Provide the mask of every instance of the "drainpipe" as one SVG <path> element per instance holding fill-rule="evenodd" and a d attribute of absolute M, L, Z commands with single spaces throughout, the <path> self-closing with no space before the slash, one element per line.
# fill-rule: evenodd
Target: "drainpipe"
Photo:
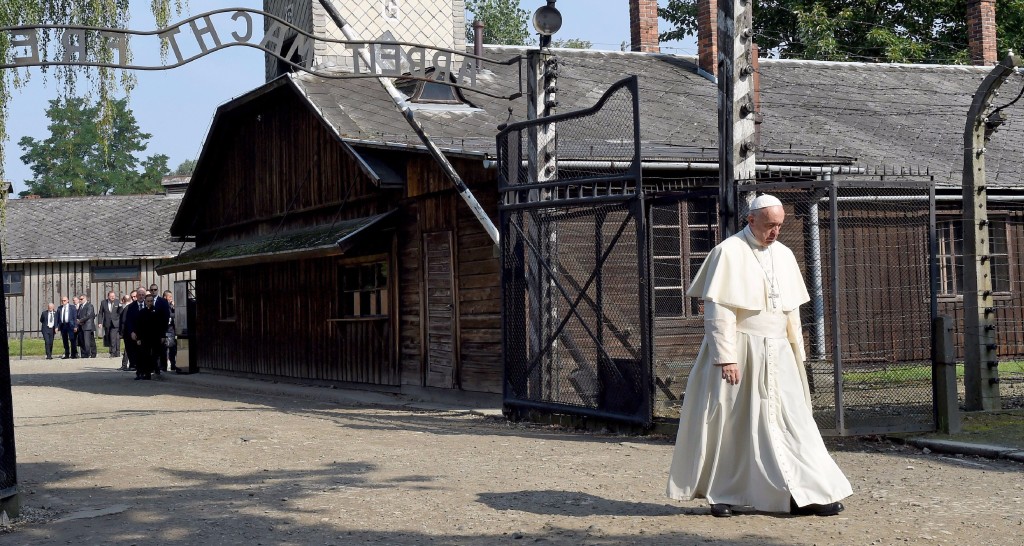
<path fill-rule="evenodd" d="M 499 241 L 499 232 L 480 204 L 439 148 L 434 143 L 425 132 L 422 126 L 415 117 L 413 111 L 403 96 L 388 78 L 380 76 L 379 81 L 433 158 L 437 161 L 449 179 L 456 187 L 459 193 L 492 240 L 496 246 Z M 347 40 L 354 41 L 360 41 L 359 37 L 338 11 L 334 7 L 330 0 L 319 0 L 327 13 L 342 32 Z M 370 59 L 366 49 L 358 49 L 366 67 L 377 66 Z"/>

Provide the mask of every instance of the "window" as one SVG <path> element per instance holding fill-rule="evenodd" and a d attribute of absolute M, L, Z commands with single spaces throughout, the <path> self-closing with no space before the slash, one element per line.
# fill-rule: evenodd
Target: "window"
<path fill-rule="evenodd" d="M 3 271 L 3 289 L 5 295 L 23 295 L 24 290 L 23 281 L 23 271 Z"/>
<path fill-rule="evenodd" d="M 343 265 L 339 267 L 339 277 L 341 289 L 339 307 L 342 316 L 347 318 L 388 316 L 388 267 L 385 261 L 355 265 Z"/>
<path fill-rule="evenodd" d="M 91 272 L 93 282 L 122 281 L 136 281 L 141 279 L 141 269 L 139 265 L 124 265 L 120 266 L 93 266 Z"/>
<path fill-rule="evenodd" d="M 938 220 L 937 225 L 939 280 L 939 295 L 949 297 L 962 295 L 964 288 L 964 269 L 963 220 Z M 989 223 L 990 246 L 988 253 L 990 260 L 993 293 L 1008 293 L 1010 289 L 1010 273 L 1007 244 L 1007 224 L 1004 218 L 990 218 Z"/>
<path fill-rule="evenodd" d="M 233 276 L 229 275 L 225 275 L 220 278 L 219 285 L 219 316 L 220 320 L 233 320 L 237 319 L 235 285 L 235 280 Z"/>
<path fill-rule="evenodd" d="M 692 298 L 687 303 L 685 294 L 690 282 L 717 241 L 717 223 L 716 204 L 714 199 L 701 199 L 664 205 L 652 205 L 650 216 L 652 248 L 652 271 L 654 291 L 654 311 L 656 317 L 671 317 L 694 316 L 701 314 L 699 298 Z"/>

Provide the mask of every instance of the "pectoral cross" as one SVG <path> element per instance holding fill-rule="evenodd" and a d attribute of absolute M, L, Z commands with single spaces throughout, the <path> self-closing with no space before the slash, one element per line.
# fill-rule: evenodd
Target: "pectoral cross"
<path fill-rule="evenodd" d="M 773 310 L 778 308 L 778 302 L 780 295 L 774 287 L 770 287 L 770 292 L 769 290 L 768 296 L 771 301 L 771 303 Z"/>

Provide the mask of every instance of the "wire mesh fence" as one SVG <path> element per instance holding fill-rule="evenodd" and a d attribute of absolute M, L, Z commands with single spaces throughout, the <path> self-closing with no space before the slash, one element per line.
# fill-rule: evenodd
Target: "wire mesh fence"
<path fill-rule="evenodd" d="M 760 183 L 740 188 L 775 193 L 787 206 L 787 220 L 778 241 L 792 249 L 802 267 L 811 299 L 801 310 L 807 356 L 806 364 L 818 427 L 840 434 L 927 429 L 933 426 L 930 322 L 933 302 L 930 265 L 933 204 L 930 184 L 904 180 L 893 183 L 846 181 Z M 681 295 L 718 238 L 713 197 L 688 195 L 672 204 L 663 199 L 652 204 L 651 216 L 654 307 L 656 406 L 660 416 L 674 416 L 685 388 L 685 380 L 704 334 L 701 301 Z M 681 263 L 678 269 L 659 263 L 663 261 Z"/>
<path fill-rule="evenodd" d="M 987 204 L 990 245 L 988 249 L 996 339 L 998 390 L 1001 407 L 1007 409 L 1024 407 L 1024 263 L 1020 260 L 1024 253 L 1024 202 L 994 198 Z M 971 341 L 964 333 L 964 315 L 962 302 L 964 267 L 970 267 L 974 261 L 963 253 L 963 223 L 958 215 L 939 219 L 940 241 L 950 241 L 940 250 L 940 262 L 943 266 L 940 288 L 940 305 L 945 313 L 954 317 L 958 365 L 958 389 L 961 405 L 965 405 L 964 365 L 964 347 Z"/>

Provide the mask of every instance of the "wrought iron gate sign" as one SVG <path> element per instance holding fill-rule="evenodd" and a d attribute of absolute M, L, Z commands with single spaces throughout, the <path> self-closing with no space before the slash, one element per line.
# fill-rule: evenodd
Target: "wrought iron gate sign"
<path fill-rule="evenodd" d="M 164 70 L 179 67 L 219 50 L 234 46 L 245 46 L 257 48 L 298 69 L 326 78 L 392 77 L 427 81 L 471 90 L 499 98 L 515 98 L 521 94 L 521 89 L 506 95 L 497 95 L 477 89 L 479 62 L 507 65 L 521 62 L 520 56 L 499 61 L 454 50 L 387 39 L 390 33 L 375 41 L 342 40 L 312 35 L 271 13 L 245 8 L 228 8 L 215 10 L 194 16 L 166 28 L 153 31 L 141 31 L 73 25 L 30 25 L 0 28 L 10 45 L 8 58 L 0 59 L 0 69 L 11 68 L 61 66 L 101 67 L 134 70 Z M 149 66 L 131 64 L 128 49 L 130 37 L 153 37 L 166 42 L 175 59 L 173 63 Z M 342 45 L 351 57 L 353 72 L 322 71 L 312 67 L 315 41 Z M 260 41 L 254 41 L 254 15 L 267 21 L 267 28 Z M 363 49 L 369 49 L 369 63 L 361 62 L 359 52 Z"/>

